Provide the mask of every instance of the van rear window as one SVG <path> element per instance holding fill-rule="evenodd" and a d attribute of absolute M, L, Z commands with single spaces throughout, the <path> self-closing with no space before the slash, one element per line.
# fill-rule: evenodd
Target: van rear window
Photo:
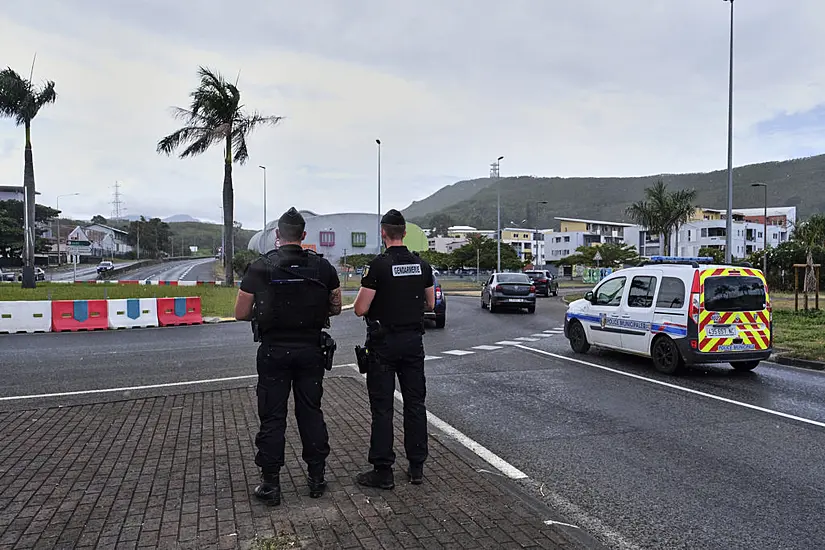
<path fill-rule="evenodd" d="M 725 276 L 723 277 L 709 277 L 704 284 L 704 290 L 705 310 L 710 311 L 728 312 L 749 311 L 762 311 L 766 305 L 766 296 L 764 286 L 760 278 L 747 276 Z"/>

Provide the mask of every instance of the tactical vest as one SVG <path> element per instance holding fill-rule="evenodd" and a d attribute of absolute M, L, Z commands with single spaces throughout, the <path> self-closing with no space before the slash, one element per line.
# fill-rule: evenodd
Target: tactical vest
<path fill-rule="evenodd" d="M 370 308 L 370 318 L 378 320 L 388 326 L 408 327 L 418 325 L 422 322 L 425 303 L 423 267 L 421 258 L 407 249 L 391 250 L 384 253 L 386 260 L 390 265 L 387 279 L 381 281 L 382 285 L 377 292 Z"/>
<path fill-rule="evenodd" d="M 326 286 L 320 279 L 321 258 L 307 250 L 295 255 L 285 254 L 274 251 L 262 256 L 267 272 L 268 284 L 265 291 L 255 293 L 256 317 L 262 334 L 301 331 L 323 330 L 328 317 L 329 301 L 329 292 Z"/>

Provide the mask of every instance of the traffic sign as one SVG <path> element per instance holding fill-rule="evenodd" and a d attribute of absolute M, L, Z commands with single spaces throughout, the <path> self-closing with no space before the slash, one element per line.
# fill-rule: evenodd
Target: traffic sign
<path fill-rule="evenodd" d="M 603 259 L 599 251 L 597 251 L 593 259 L 598 262 L 603 260 L 601 259 Z"/>

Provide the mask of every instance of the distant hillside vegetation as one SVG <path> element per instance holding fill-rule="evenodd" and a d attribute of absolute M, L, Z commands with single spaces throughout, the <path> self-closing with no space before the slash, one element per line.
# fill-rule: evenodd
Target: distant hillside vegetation
<path fill-rule="evenodd" d="M 444 187 L 432 195 L 420 201 L 414 201 L 412 204 L 402 211 L 405 217 L 410 219 L 423 217 L 471 198 L 476 194 L 491 184 L 493 180 L 489 178 L 479 178 L 481 179 L 465 180 Z"/>
<path fill-rule="evenodd" d="M 708 173 L 670 174 L 623 178 L 539 178 L 526 176 L 501 179 L 502 226 L 517 225 L 544 227 L 559 227 L 554 217 L 586 218 L 613 221 L 628 221 L 625 212 L 628 205 L 643 198 L 643 190 L 660 178 L 672 189 L 695 188 L 698 193 L 697 204 L 704 207 L 724 209 L 727 204 L 726 191 L 727 171 L 721 170 Z M 768 197 L 769 206 L 797 206 L 799 217 L 804 218 L 813 213 L 825 212 L 825 154 L 802 159 L 754 164 L 734 169 L 734 208 L 762 207 L 764 203 L 763 189 L 750 187 L 752 183 L 763 182 L 769 184 Z M 442 213 L 449 215 L 455 223 L 490 229 L 496 227 L 496 189 L 486 180 L 475 180 L 482 187 L 471 196 L 448 204 L 438 204 L 439 193 L 447 193 L 447 197 L 456 197 L 470 192 L 469 182 L 461 182 L 445 188 L 421 201 L 414 203 L 405 211 L 412 222 L 427 227 L 433 214 Z M 536 201 L 549 201 L 547 205 L 536 206 Z"/>

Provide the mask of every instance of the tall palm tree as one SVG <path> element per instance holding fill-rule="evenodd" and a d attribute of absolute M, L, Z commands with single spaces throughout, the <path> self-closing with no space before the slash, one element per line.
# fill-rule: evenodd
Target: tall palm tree
<path fill-rule="evenodd" d="M 248 158 L 246 138 L 260 125 L 275 125 L 284 117 L 274 116 L 264 116 L 255 111 L 247 112 L 241 101 L 241 94 L 236 85 L 226 81 L 222 75 L 204 67 L 199 67 L 200 85 L 189 95 L 192 99 L 189 109 L 173 108 L 174 117 L 184 122 L 185 126 L 160 140 L 157 146 L 157 153 L 170 155 L 180 147 L 185 147 L 179 156 L 185 158 L 202 154 L 215 144 L 220 143 L 224 149 L 223 212 L 224 233 L 228 236 L 224 242 L 225 274 L 225 284 L 234 284 L 233 262 L 234 244 L 231 237 L 234 233 L 234 196 L 232 178 L 232 162 L 244 164 Z"/>
<path fill-rule="evenodd" d="M 660 236 L 660 254 L 670 250 L 671 236 L 676 231 L 676 243 L 678 248 L 678 229 L 690 220 L 695 210 L 694 202 L 696 197 L 696 190 L 681 190 L 673 192 L 668 191 L 667 186 L 662 180 L 657 180 L 653 186 L 645 189 L 645 199 L 632 204 L 627 208 L 626 213 L 634 222 L 652 232 Z"/>
<path fill-rule="evenodd" d="M 813 261 L 813 251 L 815 247 L 821 246 L 825 246 L 825 215 L 812 215 L 805 221 L 798 224 L 794 231 L 794 239 L 800 242 L 804 247 L 806 254 L 806 266 L 804 280 L 803 282 L 806 299 L 809 294 L 814 293 L 819 282 L 817 279 Z"/>
<path fill-rule="evenodd" d="M 43 106 L 56 101 L 55 83 L 49 80 L 39 87 L 30 80 L 25 79 L 9 67 L 0 71 L 0 117 L 13 118 L 17 126 L 25 126 L 24 181 L 26 208 L 24 212 L 25 226 L 24 272 L 23 287 L 34 287 L 35 217 L 35 182 L 31 136 L 31 123 Z"/>

